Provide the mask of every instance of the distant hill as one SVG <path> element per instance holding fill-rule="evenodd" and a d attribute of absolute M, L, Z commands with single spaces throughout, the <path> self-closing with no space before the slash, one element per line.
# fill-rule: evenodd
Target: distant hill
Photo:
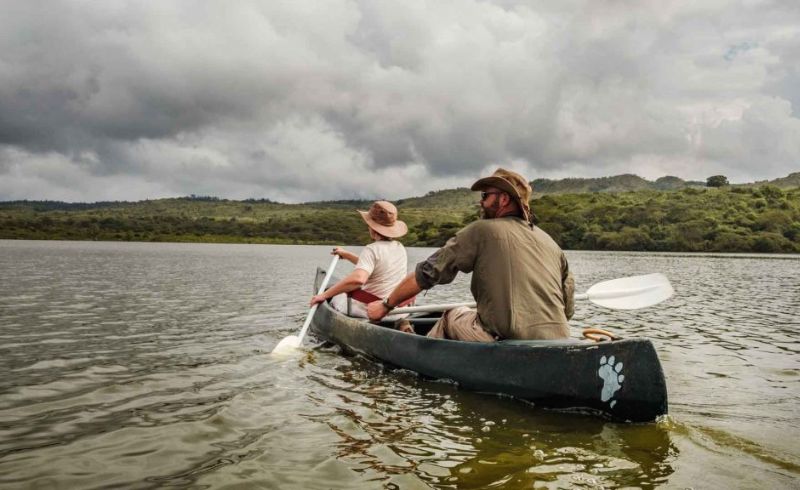
<path fill-rule="evenodd" d="M 669 175 L 652 182 L 632 174 L 593 179 L 536 180 L 533 207 L 539 220 L 537 224 L 568 250 L 611 250 L 800 253 L 800 172 L 767 182 L 710 187 Z M 344 200 L 284 205 L 267 199 L 230 200 L 206 196 L 190 196 L 133 202 L 68 203 L 52 201 L 24 201 L 0 202 L 0 239 L 41 239 L 303 244 L 363 244 L 369 241 L 367 228 L 355 209 L 368 209 L 370 200 Z M 440 246 L 466 224 L 477 219 L 478 195 L 466 188 L 432 191 L 423 196 L 396 200 L 402 220 L 408 224 L 409 232 L 401 241 L 410 246 Z"/>
<path fill-rule="evenodd" d="M 457 188 L 444 190 L 432 191 L 421 197 L 415 197 L 398 200 L 394 202 L 401 208 L 425 208 L 434 207 L 457 208 L 467 208 L 476 205 L 476 193 L 467 188 Z"/>
<path fill-rule="evenodd" d="M 705 187 L 705 182 L 695 181 L 686 181 L 674 176 L 665 176 L 654 181 L 650 181 L 633 174 L 624 174 L 616 176 L 593 178 L 567 178 L 558 180 L 542 179 L 537 179 L 531 182 L 535 193 L 540 194 L 557 194 L 603 192 L 626 192 L 642 190 L 677 190 L 689 187 Z"/>
<path fill-rule="evenodd" d="M 530 182 L 534 191 L 534 198 L 550 194 L 613 193 L 646 190 L 671 191 L 689 188 L 705 188 L 707 183 L 700 181 L 687 181 L 675 176 L 666 176 L 650 181 L 633 174 L 623 174 L 615 176 L 592 178 L 536 179 Z M 248 199 L 237 201 L 208 196 L 193 196 L 140 201 L 136 202 L 120 201 L 108 201 L 89 203 L 72 203 L 57 201 L 38 201 L 32 200 L 0 201 L 0 207 L 7 209 L 18 207 L 40 211 L 62 210 L 67 211 L 108 208 L 118 208 L 175 201 L 179 203 L 217 203 L 230 204 L 235 203 L 271 205 L 267 207 L 288 206 L 295 208 L 366 209 L 373 201 L 362 199 L 348 200 L 316 201 L 289 205 L 268 199 Z M 432 191 L 422 196 L 404 198 L 393 201 L 400 209 L 440 208 L 454 210 L 459 209 L 474 208 L 476 204 L 476 193 L 465 187 Z M 765 185 L 770 185 L 783 189 L 800 188 L 800 172 L 794 172 L 783 178 L 731 185 L 731 187 L 759 187 Z"/>
<path fill-rule="evenodd" d="M 633 174 L 623 174 L 615 176 L 595 178 L 537 179 L 531 182 L 535 198 L 552 194 L 613 193 L 647 190 L 666 191 L 675 191 L 688 188 L 705 188 L 707 183 L 700 181 L 684 180 L 675 176 L 665 176 L 651 181 Z M 395 201 L 399 208 L 427 208 L 436 207 L 452 209 L 460 209 L 476 206 L 476 193 L 466 188 L 455 188 L 428 192 L 423 196 L 406 198 Z M 783 178 L 744 184 L 735 184 L 731 187 L 772 185 L 784 189 L 800 187 L 800 171 Z M 356 201 L 338 201 L 311 204 L 335 207 L 338 203 L 356 203 Z"/>
<path fill-rule="evenodd" d="M 750 184 L 744 184 L 750 186 L 773 185 L 780 188 L 787 188 L 800 187 L 800 172 L 795 172 L 790 174 L 786 177 L 776 179 L 769 181 L 760 181 Z"/>
<path fill-rule="evenodd" d="M 589 193 L 596 192 L 627 192 L 643 190 L 680 190 L 686 188 L 706 187 L 706 183 L 702 181 L 686 181 L 676 176 L 666 176 L 650 181 L 633 174 L 621 174 L 623 175 L 595 178 L 568 178 L 556 180 L 546 179 L 537 179 L 531 182 L 536 195 L 556 194 Z M 790 173 L 787 177 L 742 184 L 733 184 L 733 186 L 757 187 L 765 185 L 770 185 L 785 189 L 800 187 L 800 172 Z"/>
<path fill-rule="evenodd" d="M 692 181 L 688 183 L 682 179 L 674 176 L 665 176 L 656 180 L 653 184 L 654 187 L 659 190 L 676 190 L 687 187 L 687 185 L 693 186 L 694 185 L 700 185 L 703 183 Z"/>
<path fill-rule="evenodd" d="M 542 179 L 537 179 L 531 182 L 535 193 L 548 194 L 575 193 L 598 192 L 613 192 L 643 190 L 650 188 L 650 182 L 638 176 L 631 174 L 625 174 L 611 177 L 591 178 L 567 178 L 558 180 Z"/>
<path fill-rule="evenodd" d="M 551 194 L 573 194 L 599 192 L 624 192 L 642 190 L 677 190 L 689 187 L 705 187 L 705 183 L 685 181 L 677 177 L 667 176 L 652 182 L 630 173 L 618 176 L 597 178 L 567 178 L 558 180 L 544 179 L 537 179 L 531 182 L 534 192 L 534 197 Z M 458 188 L 427 192 L 424 196 L 402 199 L 395 202 L 401 208 L 426 208 L 439 207 L 452 209 L 473 207 L 477 204 L 476 193 L 466 188 Z"/>

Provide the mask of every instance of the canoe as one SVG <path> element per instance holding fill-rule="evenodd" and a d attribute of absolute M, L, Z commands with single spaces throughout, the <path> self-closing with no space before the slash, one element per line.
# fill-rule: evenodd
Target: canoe
<path fill-rule="evenodd" d="M 398 331 L 389 323 L 374 324 L 362 319 L 349 317 L 323 302 L 315 313 L 310 326 L 312 332 L 321 339 L 340 345 L 344 349 L 390 365 L 417 372 L 427 378 L 452 380 L 461 388 L 478 392 L 508 395 L 529 402 L 538 407 L 596 414 L 618 421 L 635 422 L 650 422 L 667 413 L 667 390 L 662 368 L 655 349 L 649 339 L 635 338 L 598 342 L 573 339 L 524 341 L 510 340 L 491 343 L 466 342 L 432 338 Z M 423 333 L 432 327 L 436 313 L 413 317 L 409 318 L 417 331 Z M 318 289 L 325 272 L 318 268 L 314 291 Z"/>

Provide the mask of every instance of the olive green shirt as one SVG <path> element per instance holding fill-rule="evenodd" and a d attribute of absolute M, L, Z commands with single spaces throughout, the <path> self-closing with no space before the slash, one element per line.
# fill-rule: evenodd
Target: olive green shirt
<path fill-rule="evenodd" d="M 483 327 L 489 332 L 503 339 L 556 339 L 569 337 L 567 320 L 572 316 L 574 309 L 574 282 L 564 253 L 546 232 L 516 217 L 504 217 L 476 221 L 462 229 L 441 248 L 425 261 L 418 264 L 415 273 L 418 284 L 424 289 L 451 282 L 459 272 L 472 273 L 471 291 L 477 303 L 477 312 Z"/>

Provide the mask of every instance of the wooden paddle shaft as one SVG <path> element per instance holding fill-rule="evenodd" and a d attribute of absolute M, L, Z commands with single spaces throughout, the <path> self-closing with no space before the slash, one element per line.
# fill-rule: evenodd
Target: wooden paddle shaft
<path fill-rule="evenodd" d="M 317 294 L 322 294 L 325 290 L 333 274 L 335 268 L 339 259 L 339 255 L 334 255 L 334 256 L 330 264 L 325 277 L 321 284 Z M 298 344 L 301 343 L 310 325 L 312 317 L 316 311 L 319 304 L 314 304 L 307 315 L 306 319 L 298 336 Z"/>
<path fill-rule="evenodd" d="M 390 314 L 400 314 L 424 312 L 438 312 L 456 308 L 459 307 L 465 307 L 472 308 L 476 307 L 476 302 L 472 302 L 468 303 L 456 303 L 432 305 L 428 305 L 405 307 L 392 309 Z"/>

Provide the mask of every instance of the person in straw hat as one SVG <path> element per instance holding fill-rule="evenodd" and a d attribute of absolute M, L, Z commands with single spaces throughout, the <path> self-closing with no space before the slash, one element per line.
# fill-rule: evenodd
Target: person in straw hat
<path fill-rule="evenodd" d="M 368 317 L 373 320 L 381 319 L 404 300 L 436 285 L 451 283 L 458 272 L 471 273 L 471 291 L 477 303 L 477 310 L 462 307 L 446 311 L 427 336 L 457 340 L 492 342 L 499 339 L 559 339 L 569 337 L 567 320 L 572 316 L 574 305 L 574 284 L 564 253 L 548 234 L 533 224 L 529 205 L 532 189 L 526 180 L 515 172 L 499 168 L 491 176 L 478 179 L 470 189 L 481 192 L 480 206 L 482 219 L 469 224 L 426 260 L 422 262 L 381 302 L 373 302 L 368 305 Z M 407 322 L 398 326 L 401 330 L 409 331 Z"/>
<path fill-rule="evenodd" d="M 367 245 L 358 256 L 338 246 L 331 253 L 355 264 L 355 270 L 321 294 L 311 297 L 310 306 L 332 298 L 331 303 L 335 308 L 352 316 L 367 318 L 366 303 L 373 300 L 385 298 L 406 276 L 407 268 L 407 255 L 404 246 L 394 239 L 401 237 L 408 232 L 407 224 L 397 218 L 397 208 L 389 201 L 375 201 L 367 211 L 358 211 L 368 227 L 373 242 Z"/>

